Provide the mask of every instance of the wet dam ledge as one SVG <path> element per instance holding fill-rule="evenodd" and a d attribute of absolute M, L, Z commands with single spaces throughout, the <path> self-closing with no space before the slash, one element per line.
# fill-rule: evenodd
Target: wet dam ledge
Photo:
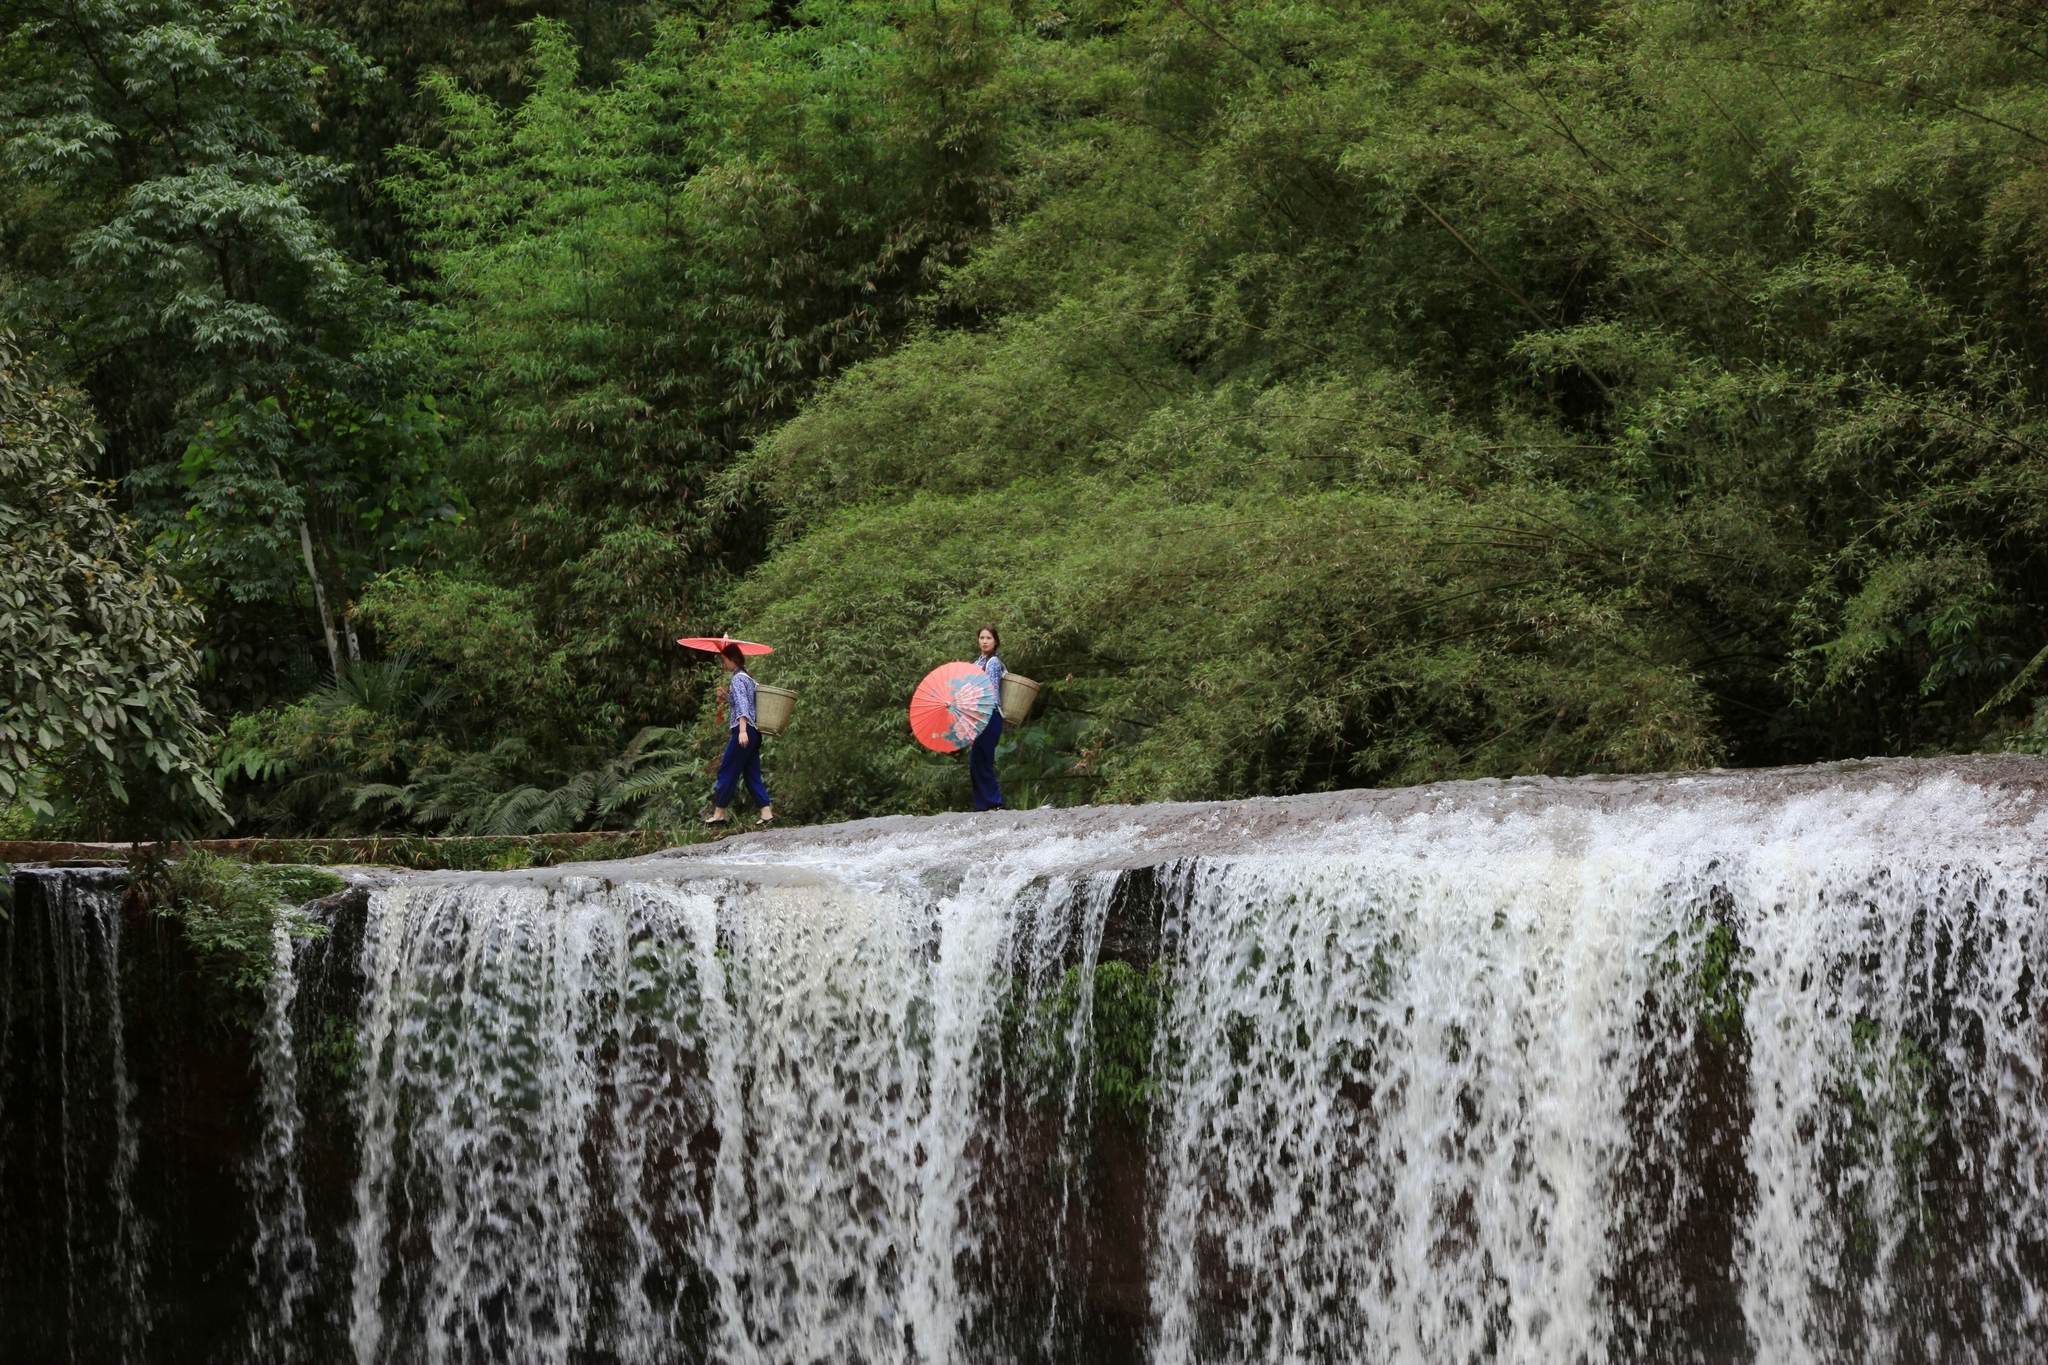
<path fill-rule="evenodd" d="M 978 867 L 1011 867 L 1028 878 L 1152 870 L 1194 858 L 1343 856 L 1354 834 L 1420 820 L 1482 835 L 1487 825 L 1540 819 L 1551 838 L 1569 840 L 1579 819 L 1723 811 L 1794 810 L 1812 800 L 1817 827 L 1856 810 L 1882 835 L 1892 806 L 1898 808 L 1895 833 L 1903 844 L 1941 839 L 1927 821 L 1949 795 L 1969 803 L 1971 839 L 2032 848 L 2048 841 L 2048 756 L 1998 754 L 1916 758 L 1873 758 L 1767 769 L 1715 769 L 1651 774 L 1461 780 L 1414 786 L 1221 801 L 1059 807 L 929 816 L 892 816 L 749 832 L 636 857 L 503 871 L 412 871 L 382 866 L 334 864 L 352 882 L 351 900 L 380 884 L 566 884 L 592 878 L 620 882 L 723 882 L 765 886 L 829 885 L 887 875 L 892 880 L 955 876 Z M 0 862 L 21 868 L 121 863 L 143 845 L 0 841 Z M 225 852 L 251 840 L 201 843 Z"/>
<path fill-rule="evenodd" d="M 922 846 L 957 866 L 1009 858 L 1022 845 L 1069 839 L 1073 845 L 1064 863 L 1047 860 L 1049 871 L 1080 873 L 1157 867 L 1183 858 L 1341 853 L 1347 828 L 1434 816 L 1471 825 L 1523 816 L 1620 815 L 1728 803 L 1760 809 L 1817 797 L 1831 798 L 1836 812 L 1864 797 L 1873 815 L 1898 800 L 1943 784 L 1992 799 L 1995 827 L 2048 835 L 2048 756 L 1998 754 L 1920 758 L 1870 758 L 1782 768 L 1716 769 L 1651 774 L 1461 780 L 1414 786 L 1221 801 L 1059 807 L 967 814 L 879 817 L 829 825 L 776 829 L 739 836 L 735 847 L 722 841 L 663 851 L 629 863 L 676 863 L 701 876 L 711 864 L 734 876 L 758 874 L 782 852 L 791 863 L 813 866 L 838 852 L 851 864 L 892 853 L 907 860 Z M 740 846 L 748 853 L 744 863 L 723 861 Z M 1901 830 L 1902 835 L 1926 836 L 1926 829 Z"/>

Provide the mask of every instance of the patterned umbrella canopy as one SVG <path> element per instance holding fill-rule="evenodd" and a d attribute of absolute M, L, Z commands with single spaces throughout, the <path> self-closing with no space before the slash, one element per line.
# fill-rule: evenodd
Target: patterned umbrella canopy
<path fill-rule="evenodd" d="M 998 704 L 996 687 L 977 665 L 960 662 L 943 665 L 929 673 L 915 688 L 908 707 L 910 727 L 915 738 L 924 747 L 940 752 L 953 752 L 971 745 L 987 726 Z"/>
<path fill-rule="evenodd" d="M 720 654 L 726 645 L 737 645 L 742 655 L 752 656 L 765 655 L 773 652 L 772 646 L 722 636 L 718 637 L 679 637 L 677 643 L 687 648 Z"/>

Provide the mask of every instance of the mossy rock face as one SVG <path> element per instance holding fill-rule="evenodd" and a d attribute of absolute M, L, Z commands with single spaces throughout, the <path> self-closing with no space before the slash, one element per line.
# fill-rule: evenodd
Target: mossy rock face
<path fill-rule="evenodd" d="M 1667 992 L 1691 1014 L 1695 1036 L 1713 1048 L 1726 1049 L 1746 1043 L 1745 1011 L 1755 977 L 1749 969 L 1746 950 L 1719 892 L 1692 918 L 1686 930 L 1673 932 L 1665 939 L 1657 955 L 1660 994 Z"/>
<path fill-rule="evenodd" d="M 310 1088 L 317 1088 L 344 1104 L 360 1078 L 363 1054 L 356 1023 L 351 1019 L 331 1014 L 318 1016 L 317 1032 L 305 1042 L 304 1051 L 310 1063 L 304 1083 Z"/>
<path fill-rule="evenodd" d="M 1097 966 L 1093 1002 L 1094 1082 L 1097 1104 L 1131 1122 L 1143 1122 L 1160 1096 L 1160 1082 L 1153 1069 L 1157 1033 L 1170 1004 L 1165 965 L 1156 961 L 1145 969 L 1112 959 Z"/>
<path fill-rule="evenodd" d="M 688 827 L 681 830 L 641 830 L 594 836 L 478 836 L 444 837 L 406 835 L 337 839 L 270 839 L 251 841 L 245 857 L 267 865 L 288 863 L 372 865 L 404 868 L 409 870 L 502 871 L 645 856 L 672 847 L 709 840 L 710 832 Z"/>
<path fill-rule="evenodd" d="M 1141 966 L 1117 959 L 1104 959 L 1094 967 L 1085 1057 L 1075 1057 L 1071 1046 L 1085 985 L 1080 966 L 1068 969 L 1057 985 L 1038 1000 L 1016 1009 L 1010 1027 L 1033 1092 L 1042 1095 L 1064 1094 L 1077 1063 L 1085 1067 L 1087 1109 L 1118 1121 L 1143 1126 L 1159 1096 L 1160 1084 L 1153 1070 L 1158 1031 L 1169 1007 L 1170 990 L 1165 963 Z"/>
<path fill-rule="evenodd" d="M 1717 920 L 1701 939 L 1694 965 L 1693 983 L 1697 992 L 1700 1029 L 1716 1045 L 1727 1045 L 1742 1035 L 1747 1000 L 1755 978 L 1743 965 L 1743 950 L 1736 932 L 1728 923 Z"/>
<path fill-rule="evenodd" d="M 337 893 L 347 887 L 344 879 L 324 868 L 301 865 L 248 865 L 247 870 L 261 883 L 267 884 L 282 904 L 299 905 Z"/>

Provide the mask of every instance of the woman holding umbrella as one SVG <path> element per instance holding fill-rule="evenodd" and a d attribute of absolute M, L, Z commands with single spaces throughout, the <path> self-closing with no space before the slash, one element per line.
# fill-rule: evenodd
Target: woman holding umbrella
<path fill-rule="evenodd" d="M 977 636 L 978 652 L 977 665 L 993 686 L 996 702 L 985 729 L 976 737 L 970 751 L 970 773 L 973 795 L 973 809 L 977 811 L 1000 809 L 1004 802 L 995 767 L 996 750 L 1003 730 L 1003 718 L 1000 703 L 1005 667 L 997 654 L 1000 644 L 1000 634 L 992 624 L 981 628 Z"/>
<path fill-rule="evenodd" d="M 771 798 L 761 774 L 762 733 L 758 723 L 756 682 L 746 670 L 741 642 L 722 638 L 700 642 L 688 639 L 679 642 L 689 647 L 714 649 L 728 678 L 727 690 L 728 742 L 721 760 L 713 796 L 713 812 L 703 820 L 706 825 L 717 826 L 732 823 L 729 809 L 743 777 L 759 810 L 759 824 L 770 825 L 775 819 Z M 749 646 L 751 652 L 768 653 L 766 646 Z"/>
<path fill-rule="evenodd" d="M 950 662 L 933 669 L 913 690 L 907 714 L 913 736 L 923 747 L 943 754 L 969 750 L 974 810 L 1001 809 L 1004 800 L 995 770 L 995 753 L 1003 728 L 999 699 L 1006 670 L 996 653 L 1001 639 L 992 625 L 978 632 L 978 662 Z"/>

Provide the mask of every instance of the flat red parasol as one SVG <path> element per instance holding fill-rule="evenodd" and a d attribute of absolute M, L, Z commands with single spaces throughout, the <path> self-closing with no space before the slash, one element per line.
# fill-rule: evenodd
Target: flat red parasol
<path fill-rule="evenodd" d="M 736 645 L 744 656 L 756 656 L 774 653 L 773 646 L 722 637 L 679 637 L 677 643 L 687 648 L 716 654 L 721 653 L 726 645 Z"/>
<path fill-rule="evenodd" d="M 922 746 L 940 752 L 953 752 L 971 745 L 987 726 L 998 704 L 995 685 L 977 665 L 960 662 L 943 665 L 929 673 L 915 688 L 909 704 L 909 722 L 914 736 Z"/>

